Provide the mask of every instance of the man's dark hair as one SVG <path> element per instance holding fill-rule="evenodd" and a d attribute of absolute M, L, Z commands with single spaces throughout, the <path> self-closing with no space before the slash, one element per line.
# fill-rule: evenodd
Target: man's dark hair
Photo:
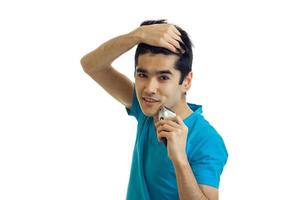
<path fill-rule="evenodd" d="M 179 80 L 179 85 L 181 85 L 183 81 L 189 72 L 192 71 L 192 64 L 193 56 L 192 47 L 192 43 L 186 31 L 175 25 L 176 29 L 181 33 L 181 40 L 184 42 L 182 43 L 179 41 L 181 48 L 185 51 L 182 53 L 177 53 L 173 52 L 168 49 L 160 47 L 153 46 L 143 43 L 138 44 L 135 54 L 135 68 L 137 65 L 139 55 L 142 55 L 147 53 L 158 54 L 171 55 L 175 55 L 179 56 L 179 58 L 176 63 L 175 65 L 175 69 L 179 70 L 181 73 L 180 82 Z M 150 20 L 142 22 L 140 26 L 156 24 L 167 24 L 167 21 L 163 19 L 164 20 Z"/>

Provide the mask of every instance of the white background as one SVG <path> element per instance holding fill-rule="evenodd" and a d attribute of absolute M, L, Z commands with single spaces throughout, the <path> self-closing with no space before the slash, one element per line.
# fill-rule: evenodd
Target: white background
<path fill-rule="evenodd" d="M 230 200 L 249 199 L 299 199 L 299 136 L 300 132 L 299 123 L 300 102 L 299 87 L 300 48 L 299 31 L 300 8 L 297 1 L 269 1 L 263 0 L 241 1 L 118 1 L 114 0 L 106 1 L 19 1 L 0 2 L 0 57 L 0 200 L 21 199 L 42 200 L 91 199 L 125 199 L 137 124 L 133 117 L 128 117 L 123 106 L 111 97 L 87 75 L 83 71 L 80 64 L 80 58 L 110 38 L 126 33 L 134 29 L 144 20 L 164 18 L 180 26 L 188 32 L 194 44 L 193 84 L 188 96 L 188 101 L 203 105 L 204 115 L 221 134 L 228 148 L 229 158 L 221 178 L 220 199 Z M 133 63 L 134 48 L 114 62 L 115 67 L 133 79 Z"/>

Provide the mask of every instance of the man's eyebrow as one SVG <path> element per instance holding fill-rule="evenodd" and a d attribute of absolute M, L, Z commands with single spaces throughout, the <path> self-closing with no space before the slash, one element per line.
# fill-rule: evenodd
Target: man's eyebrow
<path fill-rule="evenodd" d="M 159 70 L 161 71 L 156 71 L 155 74 L 168 74 L 173 75 L 173 73 L 169 70 Z M 136 72 L 144 73 L 148 73 L 149 72 L 145 69 L 140 67 L 137 67 Z"/>
<path fill-rule="evenodd" d="M 148 71 L 140 67 L 137 67 L 136 70 L 136 72 L 147 73 L 148 73 Z"/>
<path fill-rule="evenodd" d="M 173 73 L 169 70 L 160 70 L 162 71 L 157 71 L 156 74 L 168 74 L 173 75 Z"/>

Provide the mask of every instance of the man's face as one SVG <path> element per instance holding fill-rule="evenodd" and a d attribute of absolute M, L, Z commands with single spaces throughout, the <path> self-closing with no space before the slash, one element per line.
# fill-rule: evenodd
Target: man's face
<path fill-rule="evenodd" d="M 182 97 L 182 87 L 179 83 L 180 75 L 180 71 L 174 68 L 176 62 L 178 58 L 176 55 L 172 55 L 154 54 L 148 53 L 139 56 L 136 68 L 135 75 L 136 92 L 139 103 L 141 108 L 143 112 L 146 116 L 153 116 L 158 113 L 159 108 L 163 105 L 171 109 L 179 103 Z"/>

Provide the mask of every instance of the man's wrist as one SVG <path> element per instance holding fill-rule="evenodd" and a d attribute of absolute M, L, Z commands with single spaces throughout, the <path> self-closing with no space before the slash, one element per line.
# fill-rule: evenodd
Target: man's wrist
<path fill-rule="evenodd" d="M 190 165 L 187 157 L 185 155 L 183 158 L 179 159 L 174 159 L 173 162 L 174 167 L 177 167 L 175 168 L 180 167 L 178 168 L 186 167 Z"/>
<path fill-rule="evenodd" d="M 136 29 L 129 33 L 130 35 L 136 42 L 138 44 L 142 42 L 142 31 L 141 33 L 140 28 L 136 28 Z"/>

